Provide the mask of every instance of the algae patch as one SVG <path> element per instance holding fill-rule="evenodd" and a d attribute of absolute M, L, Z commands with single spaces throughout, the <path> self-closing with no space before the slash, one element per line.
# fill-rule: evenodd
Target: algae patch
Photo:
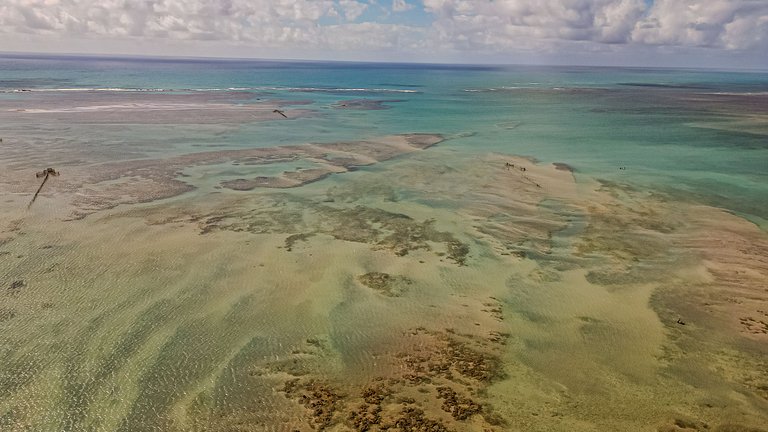
<path fill-rule="evenodd" d="M 278 390 L 286 399 L 303 408 L 302 426 L 318 430 L 383 431 L 387 430 L 447 432 L 467 429 L 472 424 L 486 431 L 498 431 L 506 425 L 505 420 L 485 401 L 485 389 L 492 383 L 505 377 L 500 358 L 506 338 L 493 341 L 469 335 L 458 335 L 450 331 L 430 331 L 423 328 L 416 328 L 402 333 L 398 350 L 377 353 L 378 361 L 389 364 L 384 370 L 391 371 L 375 376 L 362 386 L 349 386 L 322 373 L 296 375 L 292 372 L 267 365 L 262 378 L 283 382 L 282 390 Z M 311 362 L 311 356 L 292 356 L 291 361 Z"/>
<path fill-rule="evenodd" d="M 325 207 L 320 210 L 322 214 L 335 222 L 332 228 L 328 233 L 337 239 L 342 240 L 374 244 L 380 248 L 389 249 L 399 256 L 404 256 L 415 250 L 433 251 L 432 244 L 443 244 L 446 250 L 447 257 L 459 265 L 465 265 L 470 250 L 468 246 L 457 239 L 449 232 L 438 231 L 435 227 L 435 220 L 429 219 L 420 222 L 406 215 L 369 207 L 357 206 L 350 209 L 338 209 L 330 207 Z"/>
<path fill-rule="evenodd" d="M 181 218 L 197 223 L 202 235 L 220 230 L 261 234 L 287 234 L 285 249 L 289 251 L 300 241 L 306 241 L 314 235 L 325 234 L 337 240 L 369 244 L 375 249 L 392 251 L 396 256 L 405 256 L 416 250 L 433 251 L 439 256 L 445 256 L 459 266 L 466 265 L 470 250 L 470 246 L 455 237 L 453 233 L 437 230 L 433 218 L 419 221 L 405 214 L 391 212 L 373 207 L 357 206 L 349 208 L 314 204 L 304 201 L 295 201 L 287 196 L 280 196 L 264 203 L 265 208 L 248 210 L 226 209 L 207 214 L 200 214 Z M 176 218 L 163 218 L 159 223 L 180 220 Z M 308 211 L 302 211 L 299 206 L 306 207 Z"/>
<path fill-rule="evenodd" d="M 364 285 L 378 292 L 383 295 L 390 297 L 399 297 L 407 291 L 408 286 L 412 284 L 412 281 L 407 277 L 378 272 L 371 272 L 358 276 L 357 279 Z"/>

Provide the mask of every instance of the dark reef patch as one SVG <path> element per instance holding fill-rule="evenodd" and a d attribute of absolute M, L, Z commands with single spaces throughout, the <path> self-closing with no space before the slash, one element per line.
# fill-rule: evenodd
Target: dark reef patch
<path fill-rule="evenodd" d="M 408 286 L 412 284 L 412 281 L 407 277 L 378 272 L 370 272 L 359 276 L 357 278 L 362 284 L 378 292 L 383 295 L 390 297 L 400 297 L 406 291 Z"/>
<path fill-rule="evenodd" d="M 350 100 L 342 100 L 332 105 L 335 109 L 358 110 L 383 110 L 392 108 L 387 104 L 391 103 L 404 102 L 404 100 L 397 99 L 385 100 L 363 99 L 354 99 Z"/>
<path fill-rule="evenodd" d="M 338 240 L 368 244 L 378 250 L 389 250 L 401 257 L 417 250 L 431 251 L 450 260 L 459 266 L 466 265 L 471 250 L 469 245 L 457 239 L 451 232 L 440 231 L 435 228 L 435 221 L 431 219 L 419 221 L 405 214 L 390 212 L 373 207 L 357 206 L 349 208 L 320 204 L 311 206 L 309 211 L 302 211 L 294 208 L 292 198 L 280 196 L 268 210 L 260 211 L 250 211 L 226 209 L 209 214 L 188 216 L 182 219 L 164 219 L 158 223 L 189 221 L 197 223 L 202 235 L 218 230 L 226 230 L 239 232 L 288 234 L 286 249 L 290 250 L 296 242 L 305 240 L 311 235 L 324 234 L 329 235 Z M 306 201 L 300 204 L 306 206 Z"/>
<path fill-rule="evenodd" d="M 285 241 L 285 246 L 284 246 L 287 251 L 292 251 L 293 246 L 299 241 L 306 242 L 310 238 L 316 234 L 313 233 L 301 233 L 297 234 L 294 234 L 287 237 Z"/>
<path fill-rule="evenodd" d="M 486 403 L 481 403 L 484 388 L 496 380 L 504 377 L 499 357 L 506 338 L 490 339 L 469 335 L 461 335 L 451 332 L 439 332 L 418 328 L 404 333 L 396 350 L 379 353 L 377 356 L 390 372 L 371 378 L 368 383 L 357 388 L 343 386 L 332 378 L 324 378 L 319 364 L 313 363 L 315 355 L 324 355 L 311 346 L 285 361 L 289 363 L 303 363 L 310 368 L 317 368 L 317 372 L 306 374 L 306 367 L 300 367 L 300 375 L 275 363 L 267 365 L 260 374 L 265 378 L 283 379 L 282 394 L 304 408 L 304 423 L 313 429 L 321 430 L 347 427 L 357 431 L 440 431 L 463 430 L 471 423 L 488 431 L 499 431 L 506 421 Z"/>

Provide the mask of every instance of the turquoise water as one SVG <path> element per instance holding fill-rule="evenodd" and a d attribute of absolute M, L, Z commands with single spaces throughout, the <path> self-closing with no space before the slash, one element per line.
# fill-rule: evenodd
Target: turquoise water
<path fill-rule="evenodd" d="M 245 61 L 168 61 L 158 60 L 2 58 L 0 64 L 0 98 L 19 98 L 18 90 L 91 89 L 159 90 L 184 93 L 203 90 L 215 92 L 234 89 L 289 101 L 311 101 L 310 105 L 294 107 L 311 109 L 317 114 L 299 122 L 271 122 L 240 126 L 223 132 L 207 128 L 159 126 L 152 130 L 127 126 L 99 128 L 98 136 L 91 136 L 93 129 L 78 124 L 56 133 L 72 140 L 72 145 L 100 145 L 111 139 L 116 146 L 148 153 L 213 147 L 239 148 L 354 139 L 405 132 L 431 132 L 462 136 L 445 144 L 469 152 L 496 151 L 530 156 L 540 160 L 565 162 L 586 174 L 652 188 L 738 212 L 765 227 L 768 212 L 768 150 L 765 101 L 768 84 L 768 74 L 706 71 L 568 67 L 478 67 L 333 63 L 292 63 Z M 349 99 L 393 100 L 383 111 L 334 110 L 332 104 Z M 724 94 L 755 101 L 744 105 L 697 102 L 696 98 Z M 744 118 L 754 122 L 753 113 L 763 117 L 757 128 L 743 130 L 720 127 L 728 122 Z M 14 134 L 14 125 L 2 125 L 0 134 Z"/>
<path fill-rule="evenodd" d="M 0 57 L 0 359 L 0 431 L 228 431 L 393 430 L 507 431 L 684 430 L 761 431 L 768 417 L 766 277 L 767 234 L 729 212 L 740 214 L 766 229 L 768 216 L 768 75 L 706 71 L 599 68 L 498 67 Z M 33 174 L 46 166 L 60 171 L 29 206 L 39 181 Z M 575 169 L 575 177 L 547 162 L 562 162 Z"/>

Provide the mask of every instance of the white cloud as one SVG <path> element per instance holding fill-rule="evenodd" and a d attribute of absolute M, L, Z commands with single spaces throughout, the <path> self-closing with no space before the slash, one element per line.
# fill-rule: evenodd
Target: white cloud
<path fill-rule="evenodd" d="M 435 55 L 445 52 L 453 58 L 480 54 L 508 58 L 517 53 L 533 53 L 545 55 L 585 53 L 617 53 L 660 48 L 707 49 L 717 52 L 748 50 L 765 53 L 768 49 L 768 0 L 656 0 L 649 9 L 644 0 L 425 0 L 421 1 L 429 21 L 418 25 L 396 25 L 398 13 L 422 6 L 408 0 L 392 0 L 391 9 L 382 6 L 386 0 L 0 0 L 0 52 L 20 49 L 8 41 L 34 41 L 39 45 L 67 40 L 91 41 L 91 46 L 107 51 L 119 40 L 171 47 L 186 41 L 208 41 L 259 50 L 326 53 L 331 58 L 348 50 L 388 50 L 392 53 Z M 383 22 L 359 22 L 378 18 Z"/>
<path fill-rule="evenodd" d="M 336 3 L 331 0 L 164 0 L 144 1 L 122 0 L 5 0 L 0 9 L 0 27 L 6 32 L 47 34 L 53 37 L 74 36 L 97 38 L 103 36 L 111 37 L 115 36 L 203 40 L 249 41 L 261 46 L 303 45 L 309 43 L 315 45 L 323 29 L 316 22 L 324 17 L 336 17 L 341 16 L 350 21 L 357 19 L 364 11 L 368 5 L 354 0 L 341 0 Z"/>
<path fill-rule="evenodd" d="M 410 10 L 414 8 L 414 6 L 410 4 L 405 0 L 393 0 L 392 5 L 392 10 L 396 12 L 404 12 Z"/>
<path fill-rule="evenodd" d="M 424 35 L 422 30 L 407 26 L 365 22 L 349 24 L 328 26 L 324 31 L 324 37 L 329 41 L 333 42 L 334 49 L 343 51 L 354 50 L 400 50 L 407 51 L 413 48 Z"/>
<path fill-rule="evenodd" d="M 628 41 L 635 24 L 642 14 L 645 6 L 643 0 L 498 0 L 493 2 L 462 0 L 424 0 L 425 8 L 436 15 L 434 27 L 442 42 L 464 49 L 505 49 L 519 47 L 533 47 L 558 41 L 591 41 L 601 43 L 623 43 Z"/>
<path fill-rule="evenodd" d="M 342 9 L 344 11 L 344 15 L 347 20 L 352 21 L 356 20 L 365 11 L 368 6 L 365 4 L 358 1 L 352 0 L 339 0 L 339 5 Z"/>
<path fill-rule="evenodd" d="M 710 47 L 730 49 L 746 49 L 768 44 L 768 2 L 764 0 L 689 0 L 685 1 L 673 0 L 656 0 L 648 15 L 638 23 L 633 33 L 633 40 L 638 43 L 657 45 L 668 45 Z"/>

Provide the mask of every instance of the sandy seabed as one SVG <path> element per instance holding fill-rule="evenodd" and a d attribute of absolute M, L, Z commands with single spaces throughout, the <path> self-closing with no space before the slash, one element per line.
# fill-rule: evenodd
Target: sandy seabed
<path fill-rule="evenodd" d="M 665 195 L 573 174 L 565 162 L 553 165 L 495 152 L 469 157 L 442 145 L 440 135 L 412 134 L 341 143 L 320 143 L 262 149 L 205 152 L 157 158 L 67 166 L 27 211 L 26 205 L 35 188 L 17 162 L 5 164 L 0 201 L 0 429 L 7 431 L 250 431 L 254 430 L 547 431 L 762 431 L 768 423 L 768 235 L 749 222 L 719 209 L 673 201 Z M 261 176 L 255 167 L 281 167 Z"/>

